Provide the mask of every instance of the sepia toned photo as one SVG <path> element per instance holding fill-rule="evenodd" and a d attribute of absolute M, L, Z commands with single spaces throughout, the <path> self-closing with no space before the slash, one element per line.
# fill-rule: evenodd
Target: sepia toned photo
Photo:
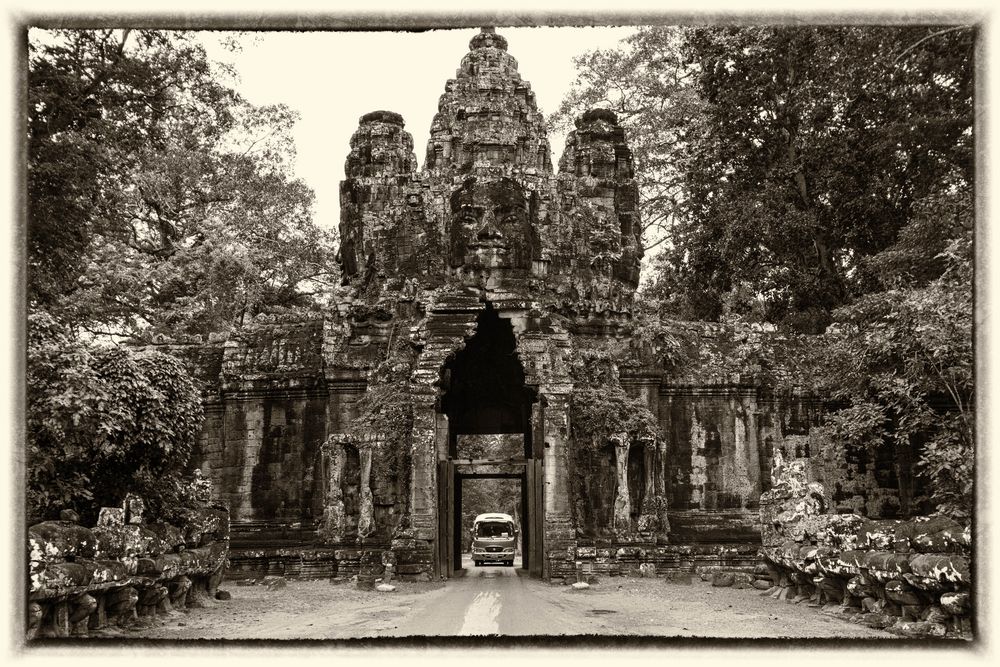
<path fill-rule="evenodd" d="M 977 420 L 973 341 L 977 181 L 982 30 L 977 18 L 766 20 L 749 15 L 725 21 L 660 16 L 610 22 L 597 17 L 333 16 L 288 22 L 41 18 L 22 25 L 23 230 L 23 528 L 9 548 L 22 555 L 22 647 L 323 641 L 339 644 L 518 646 L 548 639 L 595 647 L 609 641 L 781 640 L 968 647 L 980 639 L 974 581 Z"/>

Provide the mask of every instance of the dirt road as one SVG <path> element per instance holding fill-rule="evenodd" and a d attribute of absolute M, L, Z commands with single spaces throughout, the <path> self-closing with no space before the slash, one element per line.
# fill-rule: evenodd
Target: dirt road
<path fill-rule="evenodd" d="M 492 566 L 476 567 L 466 562 L 465 575 L 445 583 L 397 583 L 397 591 L 386 593 L 358 591 L 350 583 L 332 584 L 326 581 L 289 581 L 286 588 L 270 591 L 258 586 L 227 586 L 234 598 L 209 609 L 198 609 L 172 618 L 159 627 L 127 632 L 127 637 L 167 639 L 330 639 L 374 637 L 517 635 L 610 635 L 687 637 L 774 638 L 894 638 L 894 635 L 823 615 L 817 609 L 761 597 L 755 589 L 714 588 L 696 579 L 691 586 L 650 579 L 606 578 L 587 590 L 577 591 L 567 586 L 553 586 L 530 578 L 515 568 Z"/>

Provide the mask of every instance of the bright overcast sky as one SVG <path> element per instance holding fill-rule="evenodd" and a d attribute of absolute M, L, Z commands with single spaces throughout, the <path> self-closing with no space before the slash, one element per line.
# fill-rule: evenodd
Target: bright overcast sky
<path fill-rule="evenodd" d="M 382 109 L 400 112 L 413 139 L 418 162 L 422 165 L 431 122 L 447 79 L 452 78 L 478 29 L 450 29 L 416 33 L 394 32 L 259 32 L 242 39 L 243 51 L 235 54 L 222 48 L 218 33 L 205 33 L 202 39 L 212 59 L 234 64 L 240 76 L 239 91 L 254 105 L 283 103 L 301 114 L 294 133 L 297 151 L 296 172 L 316 193 L 315 222 L 323 227 L 336 227 L 339 221 L 339 182 L 343 179 L 350 138 L 363 114 Z M 636 28 L 589 27 L 575 28 L 541 27 L 533 28 L 497 28 L 508 41 L 510 53 L 517 59 L 521 76 L 532 84 L 541 111 L 547 115 L 556 109 L 576 76 L 572 58 L 590 49 L 612 47 Z M 565 143 L 565 135 L 550 136 L 553 163 L 557 163 Z"/>

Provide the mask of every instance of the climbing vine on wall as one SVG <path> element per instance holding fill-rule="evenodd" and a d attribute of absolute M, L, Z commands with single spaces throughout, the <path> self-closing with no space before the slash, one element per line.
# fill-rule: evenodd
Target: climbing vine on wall
<path fill-rule="evenodd" d="M 599 449 L 615 434 L 627 433 L 634 438 L 651 438 L 659 436 L 659 427 L 655 416 L 641 399 L 629 396 L 621 386 L 615 361 L 611 353 L 604 350 L 583 350 L 577 352 L 571 362 L 571 372 L 576 386 L 570 404 L 570 416 L 573 439 L 576 447 Z"/>
<path fill-rule="evenodd" d="M 570 458 L 574 472 L 571 482 L 572 506 L 579 537 L 609 537 L 613 535 L 611 510 L 614 488 L 614 458 L 610 444 L 611 438 L 624 433 L 631 439 L 653 438 L 660 435 L 657 420 L 642 399 L 629 396 L 620 384 L 618 364 L 634 351 L 628 347 L 616 349 L 604 345 L 601 349 L 577 349 L 570 359 L 570 371 L 574 381 L 574 389 L 570 402 L 571 442 Z"/>
<path fill-rule="evenodd" d="M 372 485 L 375 492 L 385 494 L 391 490 L 402 495 L 404 500 L 408 494 L 408 480 L 400 477 L 409 467 L 410 437 L 413 425 L 413 415 L 410 378 L 416 359 L 416 351 L 407 338 L 400 337 L 390 341 L 390 348 L 386 358 L 370 372 L 368 389 L 358 403 L 359 413 L 349 426 L 349 438 L 360 449 L 373 448 L 372 463 Z"/>

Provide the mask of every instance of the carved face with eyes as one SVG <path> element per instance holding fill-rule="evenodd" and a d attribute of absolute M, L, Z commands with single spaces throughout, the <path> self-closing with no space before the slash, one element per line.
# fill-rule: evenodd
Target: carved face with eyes
<path fill-rule="evenodd" d="M 531 255 L 530 251 L 531 229 L 529 199 L 525 190 L 511 179 L 483 182 L 471 179 L 451 195 L 450 261 L 453 267 L 464 265 L 469 267 L 526 268 L 530 266 Z"/>

